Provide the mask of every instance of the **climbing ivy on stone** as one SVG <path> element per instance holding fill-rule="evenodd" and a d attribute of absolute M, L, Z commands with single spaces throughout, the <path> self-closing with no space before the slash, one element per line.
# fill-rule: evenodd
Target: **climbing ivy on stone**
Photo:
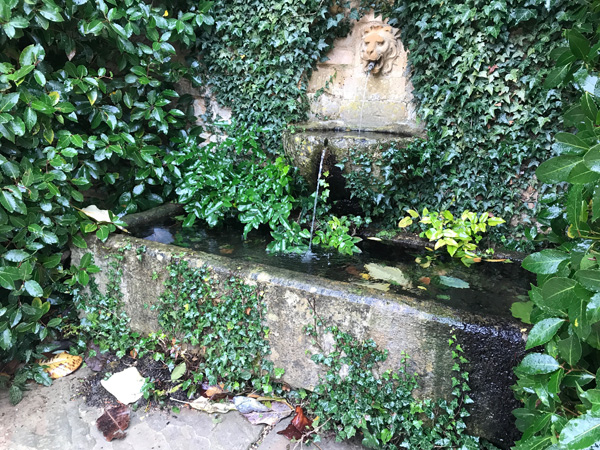
<path fill-rule="evenodd" d="M 560 45 L 563 28 L 576 20 L 576 11 L 583 1 L 561 0 L 540 1 L 524 0 L 469 0 L 460 2 L 396 0 L 391 7 L 389 2 L 371 2 L 401 29 L 401 38 L 408 51 L 412 82 L 420 119 L 426 123 L 427 141 L 416 141 L 407 152 L 414 157 L 408 163 L 421 169 L 407 172 L 396 182 L 396 206 L 400 208 L 468 209 L 480 212 L 491 211 L 519 226 L 509 232 L 514 237 L 533 237 L 537 234 L 533 218 L 547 224 L 556 210 L 543 208 L 544 201 L 556 194 L 556 187 L 542 186 L 534 177 L 536 166 L 556 152 L 552 148 L 552 135 L 556 130 L 568 94 L 561 88 L 548 89 L 543 82 L 554 65 L 550 54 Z"/>
<path fill-rule="evenodd" d="M 234 117 L 239 123 L 255 124 L 268 129 L 269 133 L 265 136 L 272 152 L 279 152 L 281 131 L 289 124 L 306 120 L 309 106 L 306 94 L 307 82 L 317 62 L 321 61 L 330 49 L 334 38 L 345 35 L 350 29 L 350 18 L 357 18 L 357 11 L 343 12 L 350 3 L 343 0 L 326 2 L 315 0 L 296 1 L 280 0 L 254 0 L 248 1 L 227 0 L 214 3 L 211 13 L 216 25 L 199 42 L 208 84 L 221 105 L 231 108 Z"/>

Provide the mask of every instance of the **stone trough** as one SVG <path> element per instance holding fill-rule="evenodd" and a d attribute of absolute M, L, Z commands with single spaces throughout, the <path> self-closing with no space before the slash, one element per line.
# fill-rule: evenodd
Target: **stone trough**
<path fill-rule="evenodd" d="M 433 398 L 447 395 L 451 390 L 451 368 L 453 363 L 448 343 L 449 337 L 455 333 L 469 361 L 471 396 L 474 400 L 468 425 L 470 433 L 478 435 L 506 448 L 512 444 L 517 435 L 511 412 L 516 406 L 510 387 L 514 382 L 512 370 L 524 352 L 524 331 L 518 323 L 507 318 L 487 317 L 473 313 L 462 312 L 432 301 L 419 301 L 408 296 L 379 291 L 369 288 L 223 257 L 121 235 L 113 235 L 104 243 L 89 237 L 87 250 L 72 248 L 73 261 L 76 265 L 84 253 L 90 250 L 97 264 L 104 270 L 95 277 L 101 289 L 106 287 L 109 256 L 117 253 L 124 256 L 121 265 L 123 276 L 121 287 L 125 311 L 131 319 L 130 325 L 133 331 L 148 333 L 158 330 L 156 313 L 147 307 L 157 302 L 168 274 L 167 266 L 175 257 L 186 260 L 194 267 L 206 265 L 219 277 L 228 278 L 233 275 L 260 287 L 268 308 L 263 324 L 269 328 L 270 358 L 276 367 L 285 369 L 284 381 L 296 388 L 312 389 L 317 384 L 320 369 L 309 357 L 317 351 L 303 331 L 303 327 L 313 321 L 312 306 L 324 321 L 354 335 L 358 339 L 372 338 L 380 349 L 389 349 L 389 357 L 382 369 L 398 369 L 403 351 L 410 357 L 411 368 L 420 376 L 419 396 Z"/>

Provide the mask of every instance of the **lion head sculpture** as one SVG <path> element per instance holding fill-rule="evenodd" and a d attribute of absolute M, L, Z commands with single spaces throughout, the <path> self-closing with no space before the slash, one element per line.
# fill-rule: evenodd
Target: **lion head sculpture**
<path fill-rule="evenodd" d="M 385 74 L 389 73 L 392 69 L 393 64 L 400 52 L 400 45 L 397 38 L 398 30 L 388 25 L 382 24 L 375 24 L 366 28 L 363 32 L 360 55 L 365 71 L 369 71 L 374 74 L 380 73 Z"/>

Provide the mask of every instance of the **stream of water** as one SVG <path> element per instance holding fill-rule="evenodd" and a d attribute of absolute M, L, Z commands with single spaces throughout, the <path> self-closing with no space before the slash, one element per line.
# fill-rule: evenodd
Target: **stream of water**
<path fill-rule="evenodd" d="M 358 133 L 360 134 L 362 129 L 363 115 L 365 99 L 366 99 L 367 85 L 370 75 L 371 71 L 376 63 L 370 63 L 367 70 L 365 82 L 363 88 L 363 93 L 361 105 L 359 124 L 358 129 Z"/>
<path fill-rule="evenodd" d="M 321 154 L 320 162 L 317 179 L 316 188 L 315 198 L 313 210 L 313 215 L 311 225 L 310 234 L 309 249 L 308 247 L 307 257 L 310 257 L 312 250 L 312 241 L 313 237 L 316 214 L 317 205 L 319 197 L 319 181 L 321 177 L 325 153 L 327 148 L 327 140 Z"/>

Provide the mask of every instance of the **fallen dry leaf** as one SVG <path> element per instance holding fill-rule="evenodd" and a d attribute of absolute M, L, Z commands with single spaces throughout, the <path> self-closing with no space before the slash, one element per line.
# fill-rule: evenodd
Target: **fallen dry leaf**
<path fill-rule="evenodd" d="M 99 209 L 96 205 L 90 205 L 82 209 L 76 208 L 78 209 L 89 217 L 93 219 L 98 222 L 112 223 L 108 210 L 103 210 Z M 126 229 L 118 225 L 115 226 L 123 231 L 127 231 Z"/>
<path fill-rule="evenodd" d="M 215 397 L 220 397 L 219 399 L 223 398 L 227 395 L 228 391 L 224 390 L 221 386 L 215 385 L 211 386 L 208 386 L 204 394 L 207 398 L 215 400 L 217 398 Z"/>
<path fill-rule="evenodd" d="M 96 423 L 99 430 L 109 442 L 115 439 L 123 439 L 126 435 L 125 431 L 128 427 L 130 422 L 130 411 L 128 406 L 124 405 L 119 405 L 105 410 L 104 414 L 97 419 Z"/>
<path fill-rule="evenodd" d="M 305 435 L 312 431 L 312 420 L 306 417 L 304 414 L 302 407 L 298 405 L 295 409 L 296 414 L 287 428 L 277 433 L 283 435 L 289 439 L 298 441 L 302 440 Z"/>
<path fill-rule="evenodd" d="M 71 355 L 65 352 L 63 352 L 47 360 L 38 360 L 37 363 L 45 367 L 44 370 L 49 374 L 52 379 L 57 379 L 68 375 L 78 369 L 82 363 L 82 357 Z"/>
<path fill-rule="evenodd" d="M 256 411 L 243 414 L 250 423 L 254 425 L 263 424 L 274 426 L 292 413 L 292 409 L 287 404 L 280 402 L 272 402 L 269 410 L 265 412 Z"/>
<path fill-rule="evenodd" d="M 220 254 L 225 255 L 229 255 L 233 253 L 234 251 L 234 249 L 232 248 L 222 248 L 220 249 L 219 250 Z"/>
<path fill-rule="evenodd" d="M 430 277 L 426 277 L 424 276 L 420 278 L 419 277 L 419 282 L 420 282 L 426 285 L 429 285 L 431 281 Z"/>
<path fill-rule="evenodd" d="M 193 408 L 210 414 L 217 413 L 223 414 L 236 409 L 235 405 L 231 403 L 213 403 L 208 399 L 204 397 L 200 397 L 195 400 L 191 402 L 187 402 L 183 401 L 170 397 L 171 400 L 182 403 L 187 404 Z"/>

